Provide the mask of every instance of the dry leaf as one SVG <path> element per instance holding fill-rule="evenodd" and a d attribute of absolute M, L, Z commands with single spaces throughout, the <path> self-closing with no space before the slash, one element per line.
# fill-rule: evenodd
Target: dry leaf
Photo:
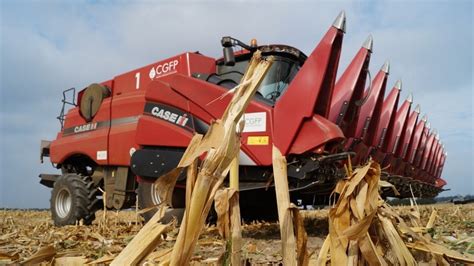
<path fill-rule="evenodd" d="M 44 261 L 49 261 L 53 259 L 56 254 L 56 249 L 52 246 L 46 246 L 41 248 L 37 251 L 37 252 L 27 259 L 22 262 L 22 264 L 29 265 L 34 264 L 38 264 Z"/>

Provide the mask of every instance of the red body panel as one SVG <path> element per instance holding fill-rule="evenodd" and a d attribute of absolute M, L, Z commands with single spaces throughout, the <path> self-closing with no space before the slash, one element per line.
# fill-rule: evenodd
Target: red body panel
<path fill-rule="evenodd" d="M 367 92 L 369 94 L 364 97 L 367 97 L 366 102 L 362 105 L 357 126 L 355 137 L 363 140 L 367 144 L 373 143 L 376 129 L 380 118 L 384 97 L 388 75 L 384 70 L 380 70 L 374 79 L 372 83 L 372 88 L 369 88 Z"/>
<path fill-rule="evenodd" d="M 232 95 L 230 94 L 218 99 L 220 97 L 228 91 L 225 88 L 206 82 L 192 78 L 180 75 L 176 75 L 170 82 L 170 85 L 174 91 L 186 97 L 195 109 L 202 107 L 202 112 L 204 112 L 204 107 L 209 114 L 207 117 L 199 116 L 197 117 L 208 123 L 210 123 L 212 119 L 216 119 L 222 116 L 223 112 L 231 99 Z M 257 132 L 242 132 L 242 149 L 259 165 L 271 165 L 272 161 L 271 154 L 271 144 L 273 140 L 272 129 L 272 110 L 271 106 L 265 104 L 257 101 L 252 101 L 247 108 L 246 113 L 264 113 L 267 122 L 265 131 Z M 269 136 L 269 145 L 248 145 L 247 141 L 249 136 Z M 199 90 L 194 89 L 199 87 Z"/>
<path fill-rule="evenodd" d="M 398 105 L 400 90 L 399 88 L 394 87 L 391 91 L 387 97 L 384 102 L 379 123 L 377 127 L 377 132 L 373 143 L 369 144 L 380 149 L 384 152 L 387 152 L 388 140 L 392 137 L 393 127 L 395 122 L 396 112 Z"/>
<path fill-rule="evenodd" d="M 93 131 L 85 131 L 81 133 L 74 134 L 81 131 L 81 125 L 96 125 L 100 122 L 110 120 L 111 104 L 111 98 L 108 98 L 103 101 L 99 110 L 91 122 L 87 123 L 85 119 L 79 114 L 79 108 L 72 108 L 67 114 L 64 126 L 64 131 L 58 133 L 57 138 L 51 143 L 50 152 L 51 162 L 56 163 L 60 163 L 67 159 L 73 155 L 84 155 L 94 159 L 97 164 L 102 165 L 108 165 L 108 156 L 105 156 L 105 159 L 97 159 L 97 153 L 101 151 L 108 151 L 108 136 L 110 127 L 108 123 L 107 123 Z M 71 130 L 71 134 L 66 133 Z"/>
<path fill-rule="evenodd" d="M 397 148 L 395 155 L 400 158 L 405 158 L 408 151 L 408 148 L 418 119 L 419 112 L 413 111 L 409 117 L 404 132 L 405 132 L 403 138 Z"/>
<path fill-rule="evenodd" d="M 404 137 L 406 129 L 407 120 L 411 105 L 410 101 L 406 100 L 402 105 L 398 111 L 396 112 L 393 127 L 391 131 L 391 135 L 388 139 L 387 149 L 385 157 L 382 164 L 383 167 L 389 167 L 388 172 L 395 174 L 399 174 L 400 169 L 404 169 L 405 165 L 402 159 L 397 156 L 396 151 L 401 141 Z"/>
<path fill-rule="evenodd" d="M 416 153 L 414 165 L 416 168 L 420 168 L 422 161 L 424 152 L 426 148 L 427 141 L 430 134 L 430 129 L 429 125 L 426 125 L 423 130 L 423 133 L 422 133 L 419 147 Z"/>
<path fill-rule="evenodd" d="M 435 138 L 434 145 L 432 149 L 428 163 L 426 168 L 426 172 L 427 172 L 431 175 L 433 175 L 432 170 L 433 166 L 436 162 L 437 152 L 438 154 L 440 147 L 441 149 L 441 145 L 438 139 Z"/>
<path fill-rule="evenodd" d="M 73 155 L 85 155 L 99 165 L 129 165 L 131 148 L 137 149 L 140 145 L 158 143 L 162 144 L 164 139 L 155 138 L 153 142 L 149 140 L 160 133 L 153 132 L 161 122 L 156 119 L 151 121 L 142 115 L 146 101 L 155 100 L 168 103 L 177 106 L 184 107 L 183 102 L 188 102 L 177 94 L 171 96 L 162 92 L 159 97 L 154 99 L 145 97 L 145 93 L 152 95 L 162 87 L 154 88 L 155 80 L 165 80 L 174 75 L 181 73 L 188 75 L 192 71 L 203 73 L 215 73 L 215 60 L 198 54 L 185 53 L 126 73 L 115 77 L 112 81 L 100 83 L 109 87 L 112 96 L 107 98 L 102 102 L 100 109 L 91 122 L 87 123 L 85 119 L 80 115 L 78 107 L 69 110 L 66 116 L 63 132 L 58 133 L 57 139 L 51 143 L 51 162 L 60 164 Z M 176 143 L 186 146 L 193 134 L 187 134 L 188 142 L 183 141 L 179 136 L 186 133 L 179 132 L 176 136 L 176 141 L 172 140 L 165 143 L 169 145 Z M 81 132 L 77 132 L 81 127 L 88 124 L 96 125 L 97 129 Z M 157 128 L 168 129 L 168 125 Z M 74 134 L 65 134 L 69 130 Z M 144 126 L 140 121 L 148 124 Z M 78 104 L 80 103 L 80 91 Z M 154 75 L 150 74 L 154 70 Z"/>
<path fill-rule="evenodd" d="M 394 173 L 404 176 L 411 176 L 415 179 L 417 177 L 412 176 L 411 171 L 407 172 L 406 173 L 406 169 L 410 167 L 410 164 L 405 158 L 408 152 L 409 147 L 415 128 L 418 119 L 419 111 L 419 107 L 417 107 L 415 111 L 412 112 L 408 119 L 404 133 L 405 131 L 402 142 L 398 146 L 397 150 L 395 154 L 396 160 L 396 164 L 394 169 Z"/>
<path fill-rule="evenodd" d="M 439 188 L 441 188 L 447 184 L 445 180 L 440 178 L 438 178 L 435 183 L 435 186 Z"/>
<path fill-rule="evenodd" d="M 425 148 L 423 152 L 423 155 L 419 169 L 424 170 L 426 169 L 426 167 L 429 157 L 431 153 L 431 149 L 432 149 L 435 138 L 435 133 L 431 133 L 428 138 L 426 144 Z"/>
<path fill-rule="evenodd" d="M 438 172 L 436 174 L 436 178 L 439 179 L 441 178 L 441 174 L 444 167 L 445 160 L 447 156 L 446 152 L 444 152 L 441 157 L 438 169 Z"/>
<path fill-rule="evenodd" d="M 355 165 L 364 163 L 368 158 L 371 151 L 368 143 L 373 140 L 375 134 L 374 132 L 377 128 L 382 107 L 384 94 L 385 92 L 388 74 L 385 70 L 380 70 L 372 82 L 372 87 L 367 89 L 364 101 L 358 119 L 356 132 L 354 138 L 349 138 L 345 145 L 344 149 L 356 152 L 353 162 Z"/>
<path fill-rule="evenodd" d="M 419 121 L 413 133 L 413 137 L 411 138 L 409 146 L 408 151 L 404 159 L 408 162 L 408 163 L 413 164 L 415 159 L 415 156 L 420 145 L 421 138 L 424 130 L 425 128 L 425 122 L 426 121 L 423 120 Z"/>
<path fill-rule="evenodd" d="M 314 115 L 311 120 L 305 120 L 290 150 L 289 154 L 301 154 L 319 147 L 323 144 L 327 144 L 336 141 L 343 141 L 343 134 L 339 127 L 329 121 L 325 118 L 319 115 Z M 314 134 L 314 132 L 321 132 L 324 134 Z M 309 139 L 308 136 L 313 136 Z"/>
<path fill-rule="evenodd" d="M 328 117 L 332 93 L 342 45 L 343 32 L 335 27 L 331 27 L 323 38 L 319 44 L 307 59 L 305 63 L 289 86 L 285 94 L 284 93 L 274 107 L 274 143 L 283 154 L 287 154 L 298 133 L 298 132 L 305 120 L 311 120 L 314 114 L 324 117 Z M 340 135 L 341 139 L 344 136 Z"/>
<path fill-rule="evenodd" d="M 396 114 L 395 121 L 393 129 L 392 136 L 389 138 L 387 148 L 387 152 L 396 155 L 396 151 L 402 140 L 405 134 L 406 124 L 411 105 L 410 101 L 405 100 L 404 102 Z"/>
<path fill-rule="evenodd" d="M 437 178 L 437 172 L 440 166 L 441 159 L 444 152 L 443 145 L 441 145 L 436 156 L 436 160 L 433 166 L 431 173 L 434 178 Z"/>
<path fill-rule="evenodd" d="M 364 47 L 362 47 L 352 61 L 348 67 L 336 83 L 331 103 L 331 108 L 329 112 L 329 120 L 336 124 L 340 127 L 347 138 L 354 137 L 360 110 L 360 107 L 356 104 L 362 99 L 366 81 L 370 59 L 371 51 Z"/>

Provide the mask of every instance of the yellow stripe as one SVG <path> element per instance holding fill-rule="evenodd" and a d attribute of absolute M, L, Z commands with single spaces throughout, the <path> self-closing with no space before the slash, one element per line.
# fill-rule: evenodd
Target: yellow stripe
<path fill-rule="evenodd" d="M 267 136 L 248 136 L 247 141 L 247 145 L 268 145 L 269 143 L 269 137 Z"/>

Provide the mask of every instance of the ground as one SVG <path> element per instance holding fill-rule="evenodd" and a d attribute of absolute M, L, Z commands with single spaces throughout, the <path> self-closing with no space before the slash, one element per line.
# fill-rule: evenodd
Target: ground
<path fill-rule="evenodd" d="M 97 212 L 97 217 L 92 226 L 79 225 L 62 227 L 55 227 L 51 220 L 49 211 L 13 210 L 0 210 L 0 263 L 14 260 L 21 261 L 29 257 L 42 247 L 53 246 L 57 257 L 84 256 L 89 262 L 107 255 L 117 255 L 140 229 L 142 225 L 138 215 L 133 211 L 106 211 L 105 216 L 103 211 Z M 447 203 L 443 204 L 427 205 L 420 206 L 421 220 L 422 224 L 426 224 L 433 209 L 438 209 L 438 216 L 435 221 L 435 226 L 429 233 L 435 242 L 442 244 L 458 251 L 474 253 L 474 204 L 456 205 Z M 280 239 L 278 224 L 273 222 L 253 222 L 243 226 L 243 256 L 253 265 L 281 264 Z M 304 211 L 305 225 L 308 235 L 308 248 L 313 261 L 317 258 L 318 252 L 328 232 L 327 219 L 328 209 Z M 199 241 L 194 256 L 194 262 L 213 264 L 221 257 L 225 249 L 225 243 L 214 226 L 207 226 Z M 170 249 L 173 245 L 177 234 L 177 228 L 166 234 L 165 238 L 156 249 L 155 255 Z M 403 215 L 410 207 L 395 207 Z"/>

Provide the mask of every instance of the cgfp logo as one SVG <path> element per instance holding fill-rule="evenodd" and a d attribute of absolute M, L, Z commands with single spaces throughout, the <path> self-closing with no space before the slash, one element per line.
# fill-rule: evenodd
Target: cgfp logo
<path fill-rule="evenodd" d="M 243 119 L 245 120 L 245 125 L 243 131 L 244 132 L 265 132 L 266 130 L 266 113 L 264 112 L 257 112 L 253 113 L 245 113 L 242 118 Z"/>
<path fill-rule="evenodd" d="M 154 67 L 150 70 L 149 75 L 150 79 L 159 78 L 157 77 L 163 76 L 169 74 L 175 73 L 176 71 L 177 65 L 178 67 L 179 61 L 176 59 L 170 61 L 157 65 L 159 66 Z"/>

